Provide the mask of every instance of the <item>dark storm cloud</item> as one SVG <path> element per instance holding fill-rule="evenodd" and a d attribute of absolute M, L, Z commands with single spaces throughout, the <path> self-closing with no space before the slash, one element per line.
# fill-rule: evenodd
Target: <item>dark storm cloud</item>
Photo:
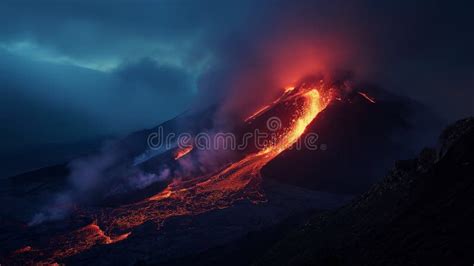
<path fill-rule="evenodd" d="M 199 45 L 199 49 L 206 49 L 200 42 L 204 39 L 212 38 L 217 31 L 230 31 L 247 23 L 248 14 L 254 11 L 250 8 L 252 1 L 233 3 L 218 1 L 210 1 L 206 4 L 198 1 L 67 1 L 8 1 L 3 4 L 0 30 L 3 41 L 12 41 L 24 39 L 34 41 L 42 45 L 48 46 L 69 55 L 92 57 L 120 56 L 131 57 L 145 53 L 177 53 L 180 49 L 187 50 L 193 50 L 195 45 Z M 184 58 L 191 61 L 197 58 Z M 198 56 L 196 51 L 193 55 Z"/>
<path fill-rule="evenodd" d="M 119 77 L 126 82 L 131 84 L 135 84 L 140 87 L 145 86 L 151 88 L 155 88 L 167 93 L 176 92 L 174 93 L 185 92 L 194 86 L 187 73 L 176 67 L 166 66 L 160 66 L 155 60 L 148 58 L 142 58 L 142 59 L 119 67 L 116 72 Z"/>
<path fill-rule="evenodd" d="M 48 143 L 65 143 L 108 135 L 122 135 L 135 130 L 153 126 L 188 109 L 197 95 L 197 80 L 215 60 L 212 48 L 224 36 L 251 24 L 250 15 L 260 10 L 252 1 L 234 3 L 185 1 L 51 1 L 1 1 L 0 6 L 0 56 L 1 122 L 8 129 L 1 132 L 1 157 L 8 157 L 15 151 L 29 149 Z"/>

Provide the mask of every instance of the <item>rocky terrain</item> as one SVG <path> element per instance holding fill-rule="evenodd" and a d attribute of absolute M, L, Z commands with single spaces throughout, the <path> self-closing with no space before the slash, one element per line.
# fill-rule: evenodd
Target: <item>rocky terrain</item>
<path fill-rule="evenodd" d="M 400 265 L 456 264 L 470 261 L 469 252 L 474 246 L 469 242 L 474 234 L 469 226 L 473 219 L 473 196 L 474 118 L 460 121 L 446 129 L 441 135 L 439 147 L 435 149 L 423 149 L 417 158 L 398 162 L 389 174 L 380 182 L 372 186 L 370 190 L 348 203 L 356 191 L 334 190 L 317 183 L 316 172 L 302 172 L 304 178 L 298 180 L 289 175 L 282 179 L 284 172 L 280 172 L 279 177 L 263 170 L 263 188 L 267 201 L 256 204 L 242 200 L 228 209 L 219 209 L 198 215 L 175 217 L 165 222 L 160 229 L 149 222 L 138 227 L 129 238 L 113 245 L 103 245 L 60 261 L 70 265 L 94 264 L 103 265 L 119 264 L 130 265 L 251 265 L 377 265 L 381 264 Z M 32 239 L 62 226 L 63 222 L 58 222 L 51 228 L 47 224 L 29 228 L 26 223 L 46 198 L 66 185 L 69 172 L 66 165 L 58 165 L 22 175 L 2 181 L 1 203 L 0 257 L 8 264 L 11 254 L 23 245 L 28 238 Z M 299 169 L 320 169 L 307 160 L 301 161 L 301 154 L 314 161 L 318 158 L 304 152 L 298 154 L 291 151 L 276 160 L 286 160 L 286 164 Z M 354 146 L 329 150 L 334 152 L 326 164 L 333 168 L 324 168 L 322 173 L 334 169 L 349 170 L 348 166 L 343 167 L 333 163 L 340 160 L 339 155 Z M 141 149 L 139 144 L 145 132 L 126 138 L 127 154 L 136 155 Z M 351 154 L 350 158 L 344 158 L 346 163 L 352 158 L 358 158 L 357 164 L 379 157 L 380 150 L 363 157 Z M 319 117 L 320 127 L 311 130 L 322 132 L 334 131 L 323 114 Z M 356 171 L 354 175 L 346 176 L 334 184 L 354 184 L 362 173 Z M 372 129 L 362 126 L 355 136 L 363 136 Z M 376 135 L 374 130 L 359 146 L 375 140 L 370 137 Z M 333 140 L 344 140 L 344 130 L 340 130 Z M 361 102 L 365 109 L 373 111 L 370 103 Z M 386 134 L 375 143 L 385 143 Z M 369 182 L 364 178 L 364 186 Z"/>
<path fill-rule="evenodd" d="M 264 230 L 251 232 L 236 241 L 210 249 L 201 253 L 172 260 L 160 265 L 336 265 L 470 265 L 474 259 L 472 252 L 474 232 L 472 225 L 474 217 L 474 118 L 469 118 L 458 122 L 444 130 L 440 137 L 439 145 L 436 149 L 430 148 L 423 149 L 415 159 L 397 161 L 394 167 L 382 181 L 372 186 L 370 190 L 354 199 L 349 203 L 335 210 L 314 213 L 306 217 L 299 217 L 301 223 L 295 223 L 297 217 L 289 218 L 285 221 Z"/>
<path fill-rule="evenodd" d="M 471 265 L 474 261 L 474 241 L 474 225 L 474 117 L 459 121 L 445 130 L 441 135 L 438 149 L 425 149 L 414 159 L 397 162 L 395 168 L 379 183 L 349 204 L 337 210 L 313 217 L 301 228 L 291 233 L 272 247 L 262 258 L 257 258 L 255 265 Z"/>

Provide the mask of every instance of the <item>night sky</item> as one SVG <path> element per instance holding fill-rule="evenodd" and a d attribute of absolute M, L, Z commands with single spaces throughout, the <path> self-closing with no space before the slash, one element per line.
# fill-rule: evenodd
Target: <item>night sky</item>
<path fill-rule="evenodd" d="M 427 106 L 442 119 L 450 121 L 474 114 L 474 62 L 473 5 L 471 1 L 379 1 L 249 1 L 52 1 L 6 1 L 0 3 L 0 109 L 2 129 L 0 140 L 2 155 L 49 143 L 66 143 L 110 136 L 119 136 L 141 129 L 154 126 L 191 108 L 208 104 L 227 97 L 241 98 L 256 105 L 263 99 L 261 88 L 280 86 L 312 71 L 348 70 L 355 73 L 355 77 L 375 83 L 387 90 L 412 98 Z"/>

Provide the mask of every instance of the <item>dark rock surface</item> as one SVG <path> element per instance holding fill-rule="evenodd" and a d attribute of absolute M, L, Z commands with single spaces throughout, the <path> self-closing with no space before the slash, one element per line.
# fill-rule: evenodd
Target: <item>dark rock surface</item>
<path fill-rule="evenodd" d="M 291 231 L 300 227 L 309 215 L 336 208 L 347 202 L 352 192 L 357 193 L 374 181 L 373 166 L 380 162 L 380 151 L 391 153 L 381 161 L 385 162 L 400 151 L 394 141 L 384 141 L 388 133 L 406 127 L 405 121 L 395 118 L 399 113 L 390 113 L 400 110 L 400 106 L 372 105 L 359 97 L 353 104 L 360 104 L 360 109 L 352 118 L 346 115 L 344 109 L 349 106 L 344 105 L 327 110 L 311 130 L 320 133 L 325 128 L 327 133 L 336 130 L 328 144 L 342 142 L 339 147 L 329 146 L 330 152 L 334 151 L 332 158 L 328 154 L 297 154 L 294 158 L 283 156 L 274 164 L 284 168 L 279 168 L 278 175 L 265 176 L 263 190 L 268 201 L 257 204 L 241 201 L 226 209 L 218 209 L 195 216 L 170 217 L 159 230 L 156 224 L 146 223 L 135 229 L 130 237 L 113 245 L 98 245 L 87 251 L 68 258 L 63 261 L 69 265 L 95 264 L 95 265 L 135 265 L 135 264 L 188 265 L 209 265 L 209 264 L 246 265 L 267 254 L 262 260 L 263 264 L 277 262 L 286 265 L 288 257 L 293 262 L 294 248 L 303 247 L 297 251 L 304 251 L 303 245 L 309 243 L 311 248 L 319 246 L 330 249 L 329 241 L 321 237 L 322 241 L 313 244 L 310 237 L 313 233 L 303 233 L 303 238 L 295 238 L 297 243 L 292 247 L 290 243 L 288 249 L 277 249 L 288 240 L 281 241 L 277 246 L 272 246 Z M 0 212 L 0 258 L 11 255 L 11 251 L 20 248 L 28 238 L 39 238 L 53 230 L 67 230 L 61 227 L 62 220 L 49 228 L 46 224 L 32 229 L 26 225 L 38 208 L 45 205 L 45 201 L 67 186 L 68 165 L 50 167 L 2 181 L 0 200 L 4 205 Z M 423 151 L 417 160 L 400 161 L 388 180 L 376 186 L 357 203 L 341 209 L 335 213 L 350 213 L 338 220 L 339 225 L 328 229 L 327 238 L 333 240 L 330 235 L 334 235 L 334 239 L 344 239 L 352 233 L 352 225 L 357 226 L 359 214 L 351 214 L 353 209 L 368 216 L 365 219 L 372 219 L 370 223 L 362 223 L 363 232 L 360 233 L 362 238 L 365 233 L 372 235 L 374 230 L 381 230 L 376 222 L 398 215 L 396 210 L 392 212 L 393 206 L 389 204 L 400 204 L 401 207 L 408 206 L 413 195 L 418 196 L 419 191 L 412 195 L 412 182 L 418 176 L 430 176 L 435 168 L 436 153 L 428 149 Z M 146 147 L 146 136 L 156 128 L 132 134 L 119 142 L 128 163 Z M 194 132 L 211 126 L 211 122 L 203 118 L 200 120 L 193 116 L 182 116 L 180 120 L 169 121 L 163 124 L 165 132 L 180 128 L 184 131 Z M 442 159 L 445 160 L 458 141 L 464 141 L 447 134 L 446 139 L 454 139 Z M 382 124 L 388 112 L 391 114 L 389 121 L 383 127 L 384 133 L 370 130 Z M 350 132 L 339 128 L 332 118 L 352 129 Z M 366 144 L 374 144 L 374 137 L 382 146 L 372 146 L 374 150 L 367 150 Z M 378 113 L 383 110 L 377 108 L 389 108 L 375 117 L 366 118 L 365 115 Z M 345 137 L 352 134 L 366 139 L 352 139 Z M 347 164 L 338 164 L 343 154 Z M 326 156 L 330 159 L 321 161 L 319 165 L 313 164 Z M 324 120 L 324 114 L 332 117 Z M 322 217 L 332 217 L 330 213 Z M 372 176 L 364 177 L 368 172 Z M 360 164 L 369 161 L 371 164 Z M 343 176 L 348 173 L 354 173 L 348 176 Z M 365 149 L 363 155 L 359 151 Z M 23 232 L 30 231 L 24 236 Z M 335 248 L 338 252 L 343 249 Z"/>
<path fill-rule="evenodd" d="M 135 229 L 129 238 L 114 245 L 102 245 L 63 261 L 68 265 L 122 265 L 151 264 L 162 265 L 169 260 L 177 260 L 182 257 L 192 256 L 235 241 L 252 233 L 268 230 L 286 221 L 297 224 L 303 221 L 304 214 L 336 208 L 347 202 L 351 197 L 303 189 L 270 181 L 265 183 L 264 187 L 267 201 L 256 204 L 246 201 L 237 202 L 234 206 L 225 209 L 217 210 L 194 216 L 173 217 L 166 221 L 162 228 L 158 229 L 154 223 L 146 223 Z"/>
<path fill-rule="evenodd" d="M 314 217 L 302 228 L 291 233 L 271 248 L 263 257 L 256 260 L 256 265 L 471 265 L 474 261 L 474 135 L 474 118 L 469 118 L 458 122 L 446 129 L 441 135 L 439 157 L 434 149 L 426 149 L 421 152 L 418 158 L 397 162 L 395 167 L 383 181 L 373 186 L 369 191 L 342 208 Z"/>
<path fill-rule="evenodd" d="M 237 240 L 257 232 L 269 230 L 288 220 L 289 224 L 300 224 L 305 214 L 336 208 L 349 201 L 353 197 L 304 189 L 279 183 L 270 180 L 263 183 L 266 201 L 256 204 L 243 200 L 226 209 L 220 209 L 194 216 L 173 217 L 166 221 L 161 228 L 152 223 L 146 223 L 133 230 L 133 234 L 127 239 L 112 245 L 98 245 L 92 249 L 61 261 L 69 265 L 124 265 L 147 264 L 163 264 L 164 262 L 194 255 Z M 58 221 L 54 227 L 51 223 L 29 228 L 21 218 L 38 206 L 33 200 L 29 202 L 34 207 L 28 207 L 28 199 L 32 200 L 37 199 L 42 192 L 38 188 L 27 198 L 24 193 L 20 193 L 24 208 L 17 209 L 10 207 L 10 213 L 2 213 L 0 221 L 0 242 L 2 247 L 0 251 L 0 263 L 3 258 L 8 258 L 12 252 L 27 243 L 29 238 L 45 237 L 50 229 L 52 233 L 67 230 L 67 221 Z M 19 206 L 14 200 L 14 195 L 10 195 L 10 203 L 14 206 Z M 45 186 L 46 191 L 55 189 Z M 8 260 L 4 263 L 12 262 Z"/>
<path fill-rule="evenodd" d="M 309 149 L 303 144 L 300 149 L 286 150 L 265 166 L 262 170 L 264 177 L 307 188 L 332 192 L 356 194 L 366 192 L 374 183 L 379 181 L 392 166 L 395 160 L 413 156 L 422 148 L 427 145 L 433 145 L 436 141 L 437 133 L 440 129 L 430 114 L 423 114 L 422 108 L 406 100 L 393 97 L 379 99 L 379 95 L 375 91 L 369 93 L 377 98 L 377 103 L 373 104 L 358 94 L 353 95 L 347 102 L 334 101 L 323 111 L 316 118 L 308 127 L 306 132 L 301 139 L 305 139 L 308 134 L 317 134 L 317 149 Z M 423 118 L 416 118 L 416 114 Z"/>

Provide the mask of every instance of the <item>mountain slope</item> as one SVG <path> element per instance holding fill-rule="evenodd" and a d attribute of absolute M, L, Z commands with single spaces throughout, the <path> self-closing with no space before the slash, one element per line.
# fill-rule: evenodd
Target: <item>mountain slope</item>
<path fill-rule="evenodd" d="M 299 149 L 286 150 L 262 169 L 262 173 L 264 177 L 303 187 L 340 193 L 361 194 L 368 190 L 370 186 L 381 179 L 397 159 L 414 156 L 423 147 L 436 142 L 436 134 L 442 128 L 437 126 L 439 122 L 422 107 L 405 99 L 394 97 L 383 97 L 381 92 L 377 93 L 370 91 L 369 95 L 375 95 L 378 101 L 374 104 L 355 92 L 347 102 L 334 101 L 309 125 L 306 134 L 316 134 L 318 149 L 309 149 L 304 145 Z M 304 140 L 307 135 L 302 136 Z"/>
<path fill-rule="evenodd" d="M 350 204 L 335 211 L 315 217 L 302 228 L 279 242 L 255 264 L 260 265 L 469 265 L 473 263 L 474 231 L 472 224 L 474 217 L 474 118 L 470 118 L 458 122 L 444 131 L 441 137 L 439 156 L 433 149 L 424 149 L 416 159 L 397 162 L 395 167 L 382 182 L 375 185 L 366 193 L 359 197 Z"/>

